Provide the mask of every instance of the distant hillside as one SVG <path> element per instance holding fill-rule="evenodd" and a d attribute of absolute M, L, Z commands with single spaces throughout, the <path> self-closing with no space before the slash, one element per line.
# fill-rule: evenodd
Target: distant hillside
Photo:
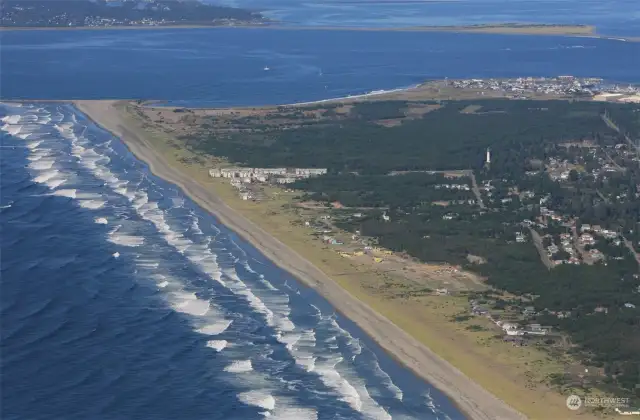
<path fill-rule="evenodd" d="M 258 13 L 243 9 L 205 4 L 198 1 L 154 0 L 124 0 L 120 1 L 90 0 L 1 0 L 0 5 L 2 11 L 0 26 L 5 27 L 95 27 L 153 25 L 228 25 L 238 23 L 264 23 L 263 17 Z"/>

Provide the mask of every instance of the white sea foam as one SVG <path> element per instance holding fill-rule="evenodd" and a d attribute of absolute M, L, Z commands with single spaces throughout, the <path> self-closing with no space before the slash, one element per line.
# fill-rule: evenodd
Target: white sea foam
<path fill-rule="evenodd" d="M 77 190 L 75 189 L 60 189 L 62 190 L 57 190 L 52 193 L 53 195 L 71 198 L 76 198 Z"/>
<path fill-rule="evenodd" d="M 18 124 L 4 124 L 0 129 L 10 134 L 10 135 L 17 136 L 20 132 L 22 130 L 22 126 Z"/>
<path fill-rule="evenodd" d="M 106 201 L 100 200 L 79 200 L 79 205 L 84 208 L 94 210 L 102 208 L 106 203 Z"/>
<path fill-rule="evenodd" d="M 52 170 L 51 170 L 43 172 L 39 175 L 34 178 L 34 181 L 39 183 L 43 183 L 50 179 L 54 178 L 60 175 L 60 171 L 56 169 Z"/>
<path fill-rule="evenodd" d="M 50 116 L 45 116 L 41 118 L 37 121 L 38 124 L 45 125 L 51 122 L 51 120 L 52 120 Z"/>
<path fill-rule="evenodd" d="M 174 292 L 171 301 L 174 310 L 196 316 L 203 316 L 209 311 L 210 303 L 208 300 L 200 299 L 196 297 L 195 293 L 178 292 Z"/>
<path fill-rule="evenodd" d="M 266 286 L 269 290 L 274 291 L 279 291 L 279 289 L 274 286 L 273 285 L 273 284 L 264 278 L 264 275 L 260 274 L 259 276 L 260 282 Z M 245 261 L 245 269 L 248 265 Z"/>
<path fill-rule="evenodd" d="M 104 224 L 104 225 L 108 224 L 108 220 L 106 218 L 102 217 L 99 217 L 94 219 L 95 223 L 100 224 Z"/>
<path fill-rule="evenodd" d="M 116 252 L 111 255 L 115 258 L 119 258 L 120 257 L 120 253 L 118 252 Z"/>
<path fill-rule="evenodd" d="M 307 371 L 312 371 L 319 375 L 325 384 L 335 390 L 339 398 L 371 418 L 385 418 L 386 412 L 373 401 L 360 381 L 340 374 L 336 367 L 342 359 L 338 357 L 322 357 L 314 352 L 315 338 L 311 330 L 298 330 L 289 317 L 291 311 L 288 298 L 262 276 L 259 282 L 264 286 L 254 292 L 237 275 L 236 270 L 219 267 L 216 255 L 201 241 L 212 242 L 212 237 L 200 237 L 197 242 L 186 236 L 183 230 L 172 227 L 168 210 L 160 209 L 157 202 L 150 200 L 148 194 L 121 180 L 105 166 L 110 159 L 98 153 L 99 149 L 90 147 L 87 140 L 73 132 L 73 127 L 67 123 L 60 123 L 58 129 L 63 137 L 72 142 L 72 152 L 78 159 L 78 163 L 88 169 L 116 193 L 126 198 L 141 218 L 152 223 L 167 243 L 173 247 L 212 279 L 217 281 L 238 296 L 243 297 L 254 310 L 263 315 L 267 324 L 275 330 L 279 341 L 284 344 L 298 365 Z M 157 283 L 160 287 L 172 285 L 166 295 L 174 310 L 194 317 L 194 326 L 199 333 L 214 336 L 223 333 L 233 322 L 214 312 L 208 300 L 198 298 L 195 293 L 177 290 L 184 288 L 181 284 L 158 279 Z M 268 392 L 255 390 L 237 395 L 242 402 L 273 411 L 276 399 Z M 148 258 L 137 258 L 135 263 L 139 268 L 153 272 L 159 267 L 158 262 Z M 248 372 L 252 369 L 250 361 L 240 361 L 227 367 L 231 373 Z M 210 340 L 206 345 L 219 351 L 227 346 L 226 340 Z M 189 234 L 201 234 L 198 218 L 194 214 Z M 102 196 L 91 198 L 79 197 L 75 195 L 83 204 L 93 199 L 104 204 Z M 45 153 L 32 163 L 40 163 L 49 158 Z M 173 200 L 174 207 L 184 204 Z M 247 263 L 244 268 L 255 273 Z M 271 413 L 285 415 L 286 411 Z M 245 251 L 239 248 L 240 252 L 246 256 Z M 42 145 L 33 146 L 36 150 Z M 116 232 L 112 237 L 123 232 Z"/>
<path fill-rule="evenodd" d="M 207 335 L 217 335 L 223 333 L 231 325 L 232 321 L 230 320 L 221 320 L 216 322 L 207 324 L 198 329 L 197 328 L 197 332 Z"/>
<path fill-rule="evenodd" d="M 364 382 L 352 369 L 348 364 L 343 363 L 343 357 L 332 352 L 338 349 L 337 336 L 332 336 L 324 340 L 325 344 L 323 347 L 333 353 L 320 355 L 315 361 L 314 372 L 320 375 L 320 379 L 329 387 L 337 391 L 341 400 L 347 403 L 356 410 L 365 414 L 367 418 L 378 419 L 391 419 L 389 413 L 372 398 Z M 330 331 L 334 331 L 345 338 L 353 360 L 362 350 L 359 340 L 353 337 L 336 322 L 334 315 L 323 317 L 321 322 L 326 324 Z M 315 336 L 304 339 L 310 344 L 315 340 Z M 301 341 L 299 347 L 304 348 Z M 320 313 L 319 308 L 314 308 Z"/>
<path fill-rule="evenodd" d="M 315 370 L 315 365 L 317 358 L 314 356 L 309 355 L 307 356 L 299 356 L 301 355 L 297 356 L 295 360 L 297 365 L 301 366 L 303 368 L 308 372 L 311 372 Z"/>
<path fill-rule="evenodd" d="M 313 408 L 299 407 L 295 401 L 289 402 L 284 402 L 284 397 L 278 397 L 278 403 L 273 412 L 268 412 L 275 420 L 318 420 L 318 415 L 317 410 Z"/>
<path fill-rule="evenodd" d="M 320 358 L 298 344 L 302 337 L 288 317 L 290 310 L 288 303 L 288 296 L 269 293 L 262 297 L 263 301 L 259 299 L 256 295 L 245 287 L 241 288 L 240 284 L 243 284 L 233 269 L 223 269 L 223 274 L 230 279 L 225 281 L 236 294 L 245 295 L 255 310 L 264 314 L 268 325 L 276 329 L 278 341 L 284 344 L 298 365 L 308 371 L 312 370 L 319 375 L 324 384 L 337 392 L 338 398 L 347 403 L 355 410 L 365 412 L 370 418 L 381 419 L 390 418 L 389 414 L 372 399 L 361 381 L 357 383 L 358 389 L 338 372 L 336 365 L 343 360 L 341 356 L 331 356 L 323 358 L 319 365 Z M 359 352 L 359 342 L 353 338 L 351 345 L 353 351 Z M 338 328 L 340 332 L 345 333 L 332 318 L 333 325 Z M 311 336 L 307 333 L 307 341 Z M 357 380 L 354 376 L 353 381 Z"/>
<path fill-rule="evenodd" d="M 233 361 L 231 364 L 224 368 L 224 371 L 232 373 L 240 373 L 249 372 L 253 370 L 251 360 L 243 360 L 239 361 Z"/>
<path fill-rule="evenodd" d="M 207 343 L 207 347 L 214 349 L 218 352 L 222 351 L 227 345 L 228 344 L 227 340 L 209 340 Z"/>
<path fill-rule="evenodd" d="M 152 271 L 158 268 L 160 263 L 156 260 L 138 257 L 136 260 L 136 265 L 143 269 Z"/>
<path fill-rule="evenodd" d="M 28 164 L 28 167 L 33 170 L 41 171 L 44 170 L 51 169 L 54 163 L 55 163 L 55 159 L 48 157 L 40 157 L 36 160 L 34 160 Z"/>
<path fill-rule="evenodd" d="M 122 234 L 113 234 L 109 236 L 108 240 L 113 243 L 118 245 L 134 247 L 141 246 L 144 242 L 144 237 Z"/>
<path fill-rule="evenodd" d="M 110 232 L 108 237 L 108 241 L 115 244 L 123 246 L 135 247 L 140 246 L 144 243 L 144 237 L 129 234 L 124 232 L 120 232 L 121 226 L 118 226 Z"/>
<path fill-rule="evenodd" d="M 34 181 L 45 185 L 53 190 L 70 181 L 71 177 L 69 174 L 56 169 L 47 169 L 45 170 L 34 170 L 35 173 L 39 173 L 39 175 L 35 176 Z"/>
<path fill-rule="evenodd" d="M 0 120 L 10 125 L 14 125 L 19 123 L 21 118 L 20 115 L 7 115 Z"/>
<path fill-rule="evenodd" d="M 191 229 L 194 233 L 202 235 L 203 233 L 199 226 L 199 222 L 197 217 L 193 217 L 193 220 L 191 225 Z"/>
<path fill-rule="evenodd" d="M 185 202 L 184 198 L 178 197 L 172 197 L 171 199 L 173 206 L 173 207 L 177 208 L 178 207 L 184 207 Z"/>
<path fill-rule="evenodd" d="M 380 366 L 376 359 L 372 364 L 372 369 L 375 375 L 380 381 L 389 391 L 393 393 L 395 398 L 400 401 L 402 401 L 404 396 L 403 392 L 398 386 L 394 384 L 391 378 Z"/>
<path fill-rule="evenodd" d="M 254 406 L 269 410 L 273 410 L 275 408 L 276 404 L 275 398 L 270 394 L 266 393 L 262 391 L 249 391 L 238 394 L 238 399 L 245 404 Z"/>
<path fill-rule="evenodd" d="M 32 150 L 36 149 L 36 148 L 42 144 L 42 142 L 40 139 L 39 141 L 35 141 L 27 143 L 27 148 L 31 149 Z"/>

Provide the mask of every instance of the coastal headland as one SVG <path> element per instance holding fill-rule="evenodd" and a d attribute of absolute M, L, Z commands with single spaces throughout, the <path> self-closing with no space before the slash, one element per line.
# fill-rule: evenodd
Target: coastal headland
<path fill-rule="evenodd" d="M 73 101 L 77 108 L 102 127 L 122 139 L 132 153 L 148 165 L 154 174 L 178 186 L 197 203 L 215 216 L 225 225 L 243 237 L 277 265 L 291 273 L 305 284 L 315 289 L 339 311 L 359 326 L 384 349 L 403 364 L 448 395 L 470 419 L 509 420 L 522 419 L 526 417 L 487 391 L 422 343 L 375 310 L 364 301 L 357 298 L 297 252 L 241 213 L 231 207 L 206 183 L 194 178 L 174 161 L 169 161 L 162 149 L 167 145 L 161 145 L 141 127 L 132 122 L 126 113 L 127 103 L 115 101 Z M 490 376 L 490 368 L 485 373 Z"/>
<path fill-rule="evenodd" d="M 384 110 L 376 124 L 391 128 L 443 108 L 438 101 L 512 98 L 523 99 L 518 86 L 505 81 L 478 85 L 436 81 L 405 89 L 294 105 L 215 109 L 187 109 L 158 106 L 142 101 L 73 101 L 76 106 L 99 125 L 121 138 L 137 157 L 148 164 L 153 173 L 181 187 L 187 195 L 248 241 L 275 263 L 321 294 L 341 313 L 353 321 L 393 357 L 450 397 L 470 419 L 589 419 L 602 417 L 589 411 L 574 412 L 567 409 L 564 395 L 549 383 L 549 379 L 585 369 L 572 358 L 553 358 L 536 346 L 523 349 L 496 338 L 493 323 L 477 318 L 469 322 L 467 294 L 491 290 L 482 277 L 447 264 L 424 264 L 404 255 L 376 248 L 364 255 L 348 247 L 349 238 L 330 222 L 324 204 L 300 200 L 299 193 L 281 186 L 260 186 L 261 199 L 251 199 L 251 193 L 240 194 L 225 179 L 210 177 L 210 168 L 233 168 L 233 160 L 199 151 L 189 139 L 196 138 L 203 126 L 225 136 L 251 131 L 257 127 L 300 127 L 299 122 L 309 118 L 323 124 L 326 111 L 340 119 L 359 103 L 377 105 L 408 102 L 404 118 L 390 118 L 394 111 Z M 526 98 L 539 101 L 577 99 L 588 102 L 593 98 L 574 91 L 574 78 L 559 78 L 557 85 L 541 84 L 539 91 L 527 91 Z M 324 219 L 335 233 L 331 243 L 345 244 L 341 251 L 310 236 L 309 224 L 300 221 Z M 498 115 L 502 112 L 471 103 L 460 108 L 461 115 Z M 470 169 L 441 171 L 447 179 L 475 179 Z M 482 257 L 469 255 L 477 265 L 486 263 Z M 433 201 L 438 206 L 453 206 L 451 201 Z M 475 185 L 473 191 L 481 204 L 483 197 Z M 369 211 L 367 207 L 350 207 L 348 211 Z"/>

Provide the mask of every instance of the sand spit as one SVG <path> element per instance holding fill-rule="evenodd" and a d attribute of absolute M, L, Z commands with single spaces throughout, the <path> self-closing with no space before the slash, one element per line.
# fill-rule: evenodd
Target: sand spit
<path fill-rule="evenodd" d="M 136 157 L 148 164 L 154 174 L 178 186 L 199 205 L 213 214 L 224 224 L 248 241 L 278 266 L 288 271 L 301 281 L 313 288 L 325 298 L 340 312 L 354 322 L 385 350 L 411 370 L 448 395 L 470 419 L 487 420 L 515 420 L 527 418 L 487 391 L 457 369 L 366 304 L 352 296 L 321 271 L 294 251 L 222 202 L 214 193 L 169 164 L 160 153 L 155 150 L 143 131 L 129 124 L 117 108 L 118 101 L 75 101 L 75 106 L 101 126 L 121 138 Z"/>

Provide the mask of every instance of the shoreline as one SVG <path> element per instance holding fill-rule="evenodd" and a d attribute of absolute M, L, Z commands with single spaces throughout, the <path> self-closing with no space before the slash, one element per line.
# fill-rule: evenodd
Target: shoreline
<path fill-rule="evenodd" d="M 597 28 L 592 25 L 534 24 L 499 23 L 489 24 L 446 26 L 433 25 L 398 27 L 365 27 L 343 26 L 320 26 L 288 25 L 280 23 L 243 23 L 235 25 L 206 25 L 198 24 L 168 25 L 104 26 L 82 27 L 0 27 L 0 32 L 23 31 L 71 31 L 78 30 L 82 31 L 119 30 L 152 30 L 175 29 L 231 29 L 235 28 L 250 29 L 291 30 L 341 31 L 350 32 L 423 32 L 446 33 L 461 33 L 507 35 L 552 36 L 614 40 L 624 42 L 640 42 L 640 37 L 616 36 L 597 33 Z"/>
<path fill-rule="evenodd" d="M 353 322 L 395 360 L 444 393 L 456 407 L 470 419 L 487 420 L 506 420 L 525 419 L 523 415 L 493 395 L 413 337 L 374 310 L 363 301 L 358 299 L 296 252 L 224 203 L 217 195 L 170 164 L 149 142 L 144 136 L 137 134 L 135 129 L 129 126 L 116 106 L 123 101 L 105 101 L 72 101 L 76 108 L 99 126 L 117 136 L 138 159 L 147 164 L 152 173 L 177 186 L 195 202 L 252 245 L 276 265 L 290 273 L 305 285 L 311 287 L 330 303 L 335 309 Z"/>

